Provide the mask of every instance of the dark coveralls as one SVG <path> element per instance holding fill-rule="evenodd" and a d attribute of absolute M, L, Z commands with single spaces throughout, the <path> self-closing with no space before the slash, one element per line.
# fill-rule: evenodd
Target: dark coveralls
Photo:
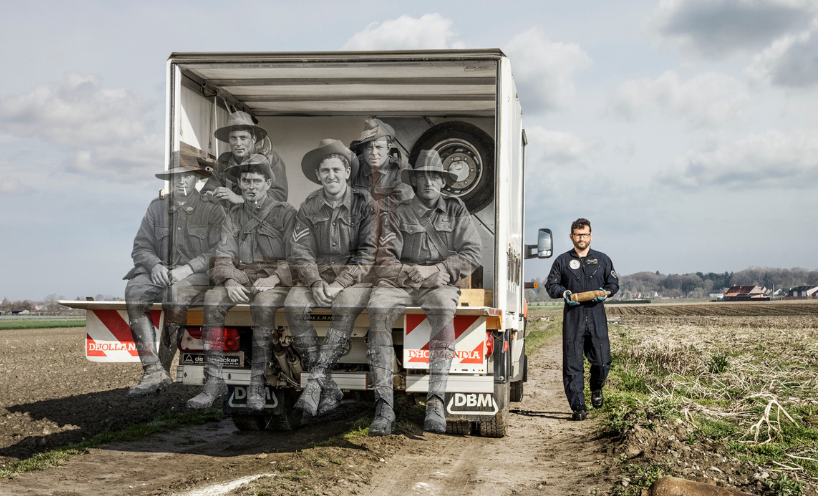
<path fill-rule="evenodd" d="M 602 389 L 610 369 L 611 358 L 606 315 L 603 302 L 588 301 L 575 306 L 565 304 L 563 319 L 563 377 L 566 396 L 573 411 L 586 410 L 584 394 L 584 375 L 583 352 L 591 364 L 590 389 L 594 391 Z M 612 296 L 619 290 L 618 278 L 610 258 L 603 253 L 590 249 L 587 257 L 581 259 L 573 249 L 558 257 L 554 262 L 546 283 L 546 290 L 551 298 L 562 298 L 566 290 L 576 293 L 602 289 L 610 291 Z"/>
<path fill-rule="evenodd" d="M 394 321 L 411 305 L 418 305 L 424 310 L 431 325 L 430 354 L 430 381 L 428 397 L 437 396 L 443 401 L 450 366 L 454 353 L 454 331 L 453 320 L 461 291 L 455 283 L 471 274 L 480 264 L 482 245 L 478 231 L 463 202 L 457 198 L 441 196 L 433 209 L 426 208 L 417 197 L 397 204 L 393 216 L 382 216 L 381 236 L 378 241 L 375 270 L 378 280 L 368 306 L 370 325 L 368 336 L 368 357 L 376 399 L 393 406 L 393 369 L 394 351 L 391 332 Z M 436 265 L 451 276 L 449 284 L 433 287 L 423 287 L 409 278 L 408 273 L 416 265 Z M 424 227 L 424 223 L 430 223 L 448 248 L 449 253 L 440 253 Z"/>
<path fill-rule="evenodd" d="M 211 192 L 220 187 L 228 187 L 238 195 L 242 194 L 236 179 L 226 174 L 228 168 L 239 165 L 230 151 L 222 154 L 218 157 L 216 168 L 201 190 L 202 193 Z M 283 161 L 275 151 L 270 150 L 265 156 L 270 163 L 275 178 L 268 192 L 272 198 L 281 202 L 286 202 L 288 198 L 288 184 L 285 165 Z M 233 204 L 227 204 L 225 208 L 230 209 Z M 252 154 L 247 154 L 245 160 L 252 156 Z"/>
<path fill-rule="evenodd" d="M 134 266 L 124 279 L 128 280 L 125 291 L 126 306 L 136 345 L 143 365 L 157 362 L 160 358 L 153 346 L 155 339 L 153 326 L 148 316 L 151 304 L 156 301 L 163 301 L 165 327 L 174 329 L 162 335 L 160 351 L 162 364 L 167 369 L 174 356 L 179 335 L 172 336 L 177 327 L 185 325 L 188 307 L 202 300 L 205 292 L 210 286 L 207 272 L 210 259 L 219 243 L 221 228 L 225 215 L 221 206 L 215 201 L 194 191 L 182 206 L 173 201 L 173 195 L 164 199 L 155 198 L 148 208 L 135 238 L 132 255 Z M 193 269 L 192 275 L 167 287 L 153 283 L 150 272 L 158 263 L 170 270 L 187 264 Z"/>

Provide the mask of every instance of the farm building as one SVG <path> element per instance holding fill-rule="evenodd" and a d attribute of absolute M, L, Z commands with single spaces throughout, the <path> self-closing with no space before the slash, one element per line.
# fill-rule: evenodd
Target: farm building
<path fill-rule="evenodd" d="M 723 299 L 725 301 L 769 301 L 770 297 L 766 296 L 767 290 L 759 286 L 733 286 L 725 292 Z"/>
<path fill-rule="evenodd" d="M 12 309 L 11 311 L 12 315 L 26 315 L 30 314 L 30 311 L 26 309 Z"/>
<path fill-rule="evenodd" d="M 801 286 L 790 288 L 787 295 L 788 297 L 799 298 L 803 298 L 818 297 L 818 286 L 811 286 Z"/>

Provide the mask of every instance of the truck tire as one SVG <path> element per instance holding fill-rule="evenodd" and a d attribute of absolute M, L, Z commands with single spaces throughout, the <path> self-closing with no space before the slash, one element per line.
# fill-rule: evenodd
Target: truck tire
<path fill-rule="evenodd" d="M 291 431 L 297 429 L 301 424 L 303 411 L 294 409 L 293 406 L 297 400 L 299 392 L 293 389 L 280 389 L 276 391 L 279 400 L 282 404 L 283 410 L 281 414 L 267 417 L 266 428 L 273 431 Z"/>
<path fill-rule="evenodd" d="M 510 383 L 495 383 L 495 400 L 497 403 L 498 411 L 491 420 L 478 422 L 478 427 L 480 436 L 484 437 L 503 438 L 507 433 L 508 425 L 510 390 Z"/>
<path fill-rule="evenodd" d="M 446 433 L 456 435 L 470 435 L 472 431 L 472 422 L 468 421 L 447 421 L 446 426 Z"/>
<path fill-rule="evenodd" d="M 470 212 L 475 213 L 487 207 L 494 198 L 495 142 L 487 133 L 475 125 L 459 121 L 452 121 L 439 124 L 430 128 L 415 142 L 409 157 L 409 163 L 413 166 L 422 150 L 437 150 L 445 169 L 458 174 L 458 181 L 444 188 L 445 192 L 450 196 L 458 197 L 463 201 Z"/>
<path fill-rule="evenodd" d="M 231 419 L 238 430 L 243 431 L 260 431 L 265 429 L 266 422 L 264 416 L 254 415 L 231 414 Z"/>
<path fill-rule="evenodd" d="M 510 402 L 520 402 L 523 400 L 524 390 L 524 384 L 523 379 L 519 381 L 513 382 L 510 383 Z"/>

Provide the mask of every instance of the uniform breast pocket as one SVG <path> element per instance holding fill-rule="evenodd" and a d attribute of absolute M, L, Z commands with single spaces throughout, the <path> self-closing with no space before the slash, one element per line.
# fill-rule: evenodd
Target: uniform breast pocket
<path fill-rule="evenodd" d="M 454 219 L 450 217 L 446 216 L 441 216 L 434 220 L 432 224 L 435 230 L 440 233 L 451 233 L 454 228 Z"/>
<path fill-rule="evenodd" d="M 264 258 L 281 258 L 285 256 L 285 247 L 282 235 L 280 232 L 273 229 L 265 228 L 259 229 L 259 244 Z"/>
<path fill-rule="evenodd" d="M 186 240 L 188 245 L 195 249 L 200 253 L 204 253 L 207 249 L 206 239 L 207 237 L 208 226 L 197 226 L 189 225 L 187 228 L 188 239 Z"/>
<path fill-rule="evenodd" d="M 168 227 L 156 227 L 154 228 L 155 232 L 155 236 L 159 241 L 163 238 L 168 236 L 170 232 L 170 228 Z"/>

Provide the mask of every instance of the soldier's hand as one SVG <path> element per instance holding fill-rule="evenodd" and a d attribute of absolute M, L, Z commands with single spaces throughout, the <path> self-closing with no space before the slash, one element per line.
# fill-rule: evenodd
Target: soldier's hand
<path fill-rule="evenodd" d="M 253 288 L 258 292 L 262 292 L 270 290 L 274 288 L 280 284 L 280 279 L 278 275 L 275 274 L 266 278 L 261 278 L 257 280 L 253 283 Z"/>
<path fill-rule="evenodd" d="M 340 283 L 334 282 L 325 287 L 324 291 L 327 297 L 332 302 L 344 288 Z"/>
<path fill-rule="evenodd" d="M 430 276 L 421 282 L 421 287 L 436 287 L 443 286 L 449 284 L 451 277 L 448 272 L 440 271 L 438 270 Z"/>
<path fill-rule="evenodd" d="M 242 285 L 231 279 L 225 282 L 225 287 L 228 293 L 230 300 L 236 303 L 248 303 L 249 301 L 250 290 L 246 288 Z"/>
<path fill-rule="evenodd" d="M 234 204 L 244 203 L 244 199 L 239 195 L 235 193 L 229 188 L 222 186 L 217 188 L 213 191 L 213 195 L 220 200 L 227 200 Z"/>
<path fill-rule="evenodd" d="M 566 304 L 570 306 L 575 306 L 581 304 L 578 302 L 572 301 L 570 298 L 572 292 L 568 290 L 566 290 L 563 294 Z"/>
<path fill-rule="evenodd" d="M 181 266 L 174 269 L 169 272 L 169 279 L 171 283 L 177 283 L 185 279 L 193 274 L 193 269 L 187 264 Z"/>
<path fill-rule="evenodd" d="M 593 299 L 594 302 L 601 302 L 603 301 L 608 297 L 604 295 L 602 296 L 598 296 Z M 601 291 L 606 291 L 601 287 L 598 289 Z"/>
<path fill-rule="evenodd" d="M 151 279 L 153 283 L 159 285 L 166 286 L 170 285 L 169 272 L 166 267 L 161 264 L 156 264 L 153 268 L 151 272 Z"/>
<path fill-rule="evenodd" d="M 315 283 L 311 286 L 313 297 L 319 306 L 331 306 L 332 300 L 326 295 L 325 289 L 329 286 L 326 282 L 322 280 Z"/>
<path fill-rule="evenodd" d="M 413 266 L 408 273 L 410 279 L 416 283 L 419 283 L 427 279 L 435 273 L 441 271 L 435 266 Z"/>

